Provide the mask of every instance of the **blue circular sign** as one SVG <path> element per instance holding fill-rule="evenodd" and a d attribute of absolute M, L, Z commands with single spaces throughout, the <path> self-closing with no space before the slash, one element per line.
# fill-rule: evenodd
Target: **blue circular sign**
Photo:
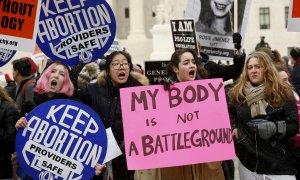
<path fill-rule="evenodd" d="M 16 150 L 19 163 L 26 173 L 34 179 L 91 179 L 95 174 L 94 166 L 98 163 L 103 164 L 107 150 L 107 136 L 105 128 L 100 118 L 92 109 L 85 105 L 76 101 L 70 100 L 64 100 L 60 99 L 47 102 L 40 105 L 30 112 L 26 117 L 28 124 L 26 128 L 18 130 L 16 140 Z"/>
<path fill-rule="evenodd" d="M 38 34 L 37 35 L 37 43 L 40 48 L 51 60 L 60 61 L 71 66 L 78 64 L 80 59 L 83 63 L 89 63 L 96 60 L 104 55 L 105 53 L 110 47 L 113 42 L 116 32 L 116 22 L 113 11 L 105 0 L 76 0 L 62 1 L 42 0 Z"/>
<path fill-rule="evenodd" d="M 16 50 L 12 50 L 8 49 L 0 48 L 0 67 L 3 66 L 12 59 L 16 52 Z"/>

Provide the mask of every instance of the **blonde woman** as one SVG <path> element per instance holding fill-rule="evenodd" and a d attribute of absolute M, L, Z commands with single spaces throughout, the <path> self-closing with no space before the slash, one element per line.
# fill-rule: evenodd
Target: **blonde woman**
<path fill-rule="evenodd" d="M 287 149 L 288 144 L 287 139 L 296 135 L 299 127 L 298 122 L 297 106 L 293 94 L 292 87 L 281 79 L 270 57 L 265 52 L 255 52 L 248 57 L 240 78 L 229 92 L 229 100 L 230 98 L 229 111 L 233 136 L 235 144 L 236 155 L 239 159 L 239 169 L 240 179 L 247 180 L 251 180 L 255 179 L 260 180 L 266 179 L 279 180 L 296 180 L 295 175 L 295 164 L 291 154 Z"/>

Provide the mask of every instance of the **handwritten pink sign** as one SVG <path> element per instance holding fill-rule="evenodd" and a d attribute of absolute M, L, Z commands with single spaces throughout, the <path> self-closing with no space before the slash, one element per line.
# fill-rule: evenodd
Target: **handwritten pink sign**
<path fill-rule="evenodd" d="M 231 159 L 235 157 L 234 147 L 231 134 L 231 130 L 226 101 L 223 83 L 221 79 L 192 81 L 180 83 L 176 83 L 172 86 L 170 91 L 164 90 L 162 85 L 134 87 L 121 89 L 121 101 L 127 165 L 129 170 L 145 169 L 176 166 L 193 164 Z"/>

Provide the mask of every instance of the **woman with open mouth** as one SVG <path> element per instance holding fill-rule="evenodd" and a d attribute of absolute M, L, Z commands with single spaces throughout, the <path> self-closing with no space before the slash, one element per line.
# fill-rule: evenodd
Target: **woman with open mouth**
<path fill-rule="evenodd" d="M 74 88 L 73 84 L 70 79 L 68 67 L 62 63 L 58 62 L 54 62 L 47 66 L 40 77 L 36 84 L 34 91 L 35 91 L 34 100 L 34 104 L 30 103 L 25 105 L 26 107 L 26 111 L 24 112 L 29 112 L 35 108 L 37 106 L 43 103 L 51 100 L 60 99 L 68 99 L 72 97 L 74 92 Z M 15 126 L 17 129 L 20 128 L 24 128 L 27 126 L 27 122 L 24 116 L 22 118 L 18 120 Z"/>
<path fill-rule="evenodd" d="M 105 67 L 103 71 L 99 74 L 97 78 L 97 82 L 89 84 L 86 88 L 79 91 L 78 96 L 81 101 L 86 104 L 90 106 L 98 113 L 102 120 L 106 128 L 112 127 L 111 128 L 118 144 L 123 154 L 116 158 L 106 165 L 107 168 L 105 170 L 96 172 L 99 176 L 93 179 L 120 179 L 129 180 L 134 178 L 134 171 L 127 170 L 127 165 L 126 163 L 125 150 L 123 128 L 121 111 L 120 98 L 120 88 L 148 85 L 149 83 L 148 79 L 140 73 L 133 71 L 133 66 L 130 54 L 124 51 L 115 51 L 110 54 L 106 59 Z"/>
<path fill-rule="evenodd" d="M 224 175 L 222 167 L 222 162 L 212 162 L 208 163 L 203 163 L 199 164 L 182 166 L 163 168 L 158 169 L 142 170 L 136 171 L 136 176 L 138 180 L 156 179 L 165 180 L 224 180 Z M 208 77 L 208 74 L 206 70 L 199 66 L 199 59 L 196 52 L 191 49 L 178 49 L 172 54 L 170 63 L 167 66 L 167 70 L 169 77 L 171 83 L 183 82 L 203 79 Z"/>
<path fill-rule="evenodd" d="M 36 84 L 34 91 L 35 91 L 33 104 L 29 102 L 23 105 L 24 106 L 24 110 L 25 112 L 29 112 L 35 108 L 37 106 L 45 102 L 56 99 L 67 99 L 72 97 L 74 92 L 74 87 L 70 79 L 69 72 L 69 70 L 67 66 L 59 62 L 54 62 L 45 68 L 45 69 Z M 25 117 L 21 117 L 17 122 L 15 125 L 15 129 L 23 128 L 27 127 L 27 121 Z M 31 179 L 29 174 L 22 174 L 22 178 Z M 18 172 L 23 173 L 24 173 L 22 169 L 20 167 L 18 171 Z"/>

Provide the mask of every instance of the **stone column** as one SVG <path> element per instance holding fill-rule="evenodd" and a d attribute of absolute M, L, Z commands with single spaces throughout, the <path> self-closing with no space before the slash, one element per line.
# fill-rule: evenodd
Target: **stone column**
<path fill-rule="evenodd" d="M 106 0 L 108 4 L 109 4 L 115 15 L 116 17 L 116 4 L 115 0 Z"/>
<path fill-rule="evenodd" d="M 145 29 L 144 20 L 144 0 L 129 0 L 130 21 L 130 32 L 128 38 L 128 40 L 137 40 L 146 39 Z"/>

